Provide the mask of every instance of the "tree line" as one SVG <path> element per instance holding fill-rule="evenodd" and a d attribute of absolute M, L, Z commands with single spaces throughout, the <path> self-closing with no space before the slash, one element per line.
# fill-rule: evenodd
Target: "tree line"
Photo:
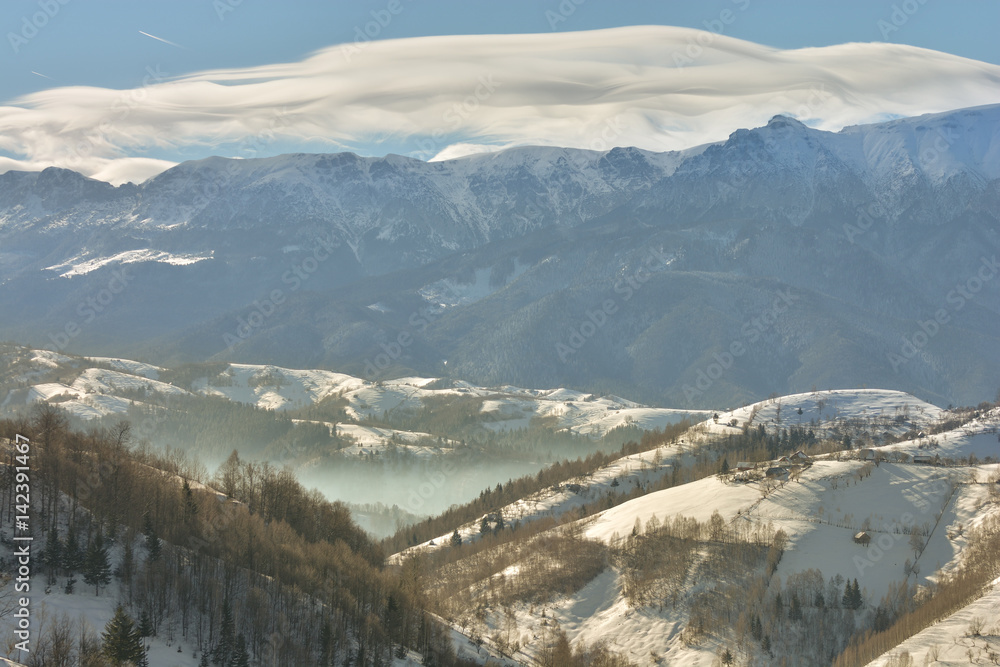
<path fill-rule="evenodd" d="M 132 619 L 148 618 L 154 635 L 190 646 L 213 664 L 230 667 L 236 646 L 244 641 L 252 660 L 276 659 L 284 664 L 387 664 L 393 655 L 411 648 L 423 652 L 433 664 L 460 664 L 442 626 L 424 612 L 427 600 L 416 581 L 385 567 L 382 548 L 351 522 L 347 509 L 303 488 L 289 472 L 231 457 L 214 476 L 228 494 L 175 474 L 179 461 L 135 447 L 128 422 L 86 433 L 69 429 L 62 413 L 43 403 L 29 419 L 0 421 L 0 435 L 11 438 L 18 432 L 32 439 L 33 515 L 41 533 L 34 538 L 47 544 L 41 559 L 52 583 L 74 594 L 113 592 Z M 42 638 L 53 661 L 51 638 Z M 9 487 L 10 474 L 2 474 L 0 482 Z"/>

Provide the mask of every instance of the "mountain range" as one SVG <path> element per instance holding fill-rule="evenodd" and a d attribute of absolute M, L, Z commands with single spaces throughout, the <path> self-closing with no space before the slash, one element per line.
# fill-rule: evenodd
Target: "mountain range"
<path fill-rule="evenodd" d="M 128 356 L 159 364 L 211 360 L 332 369 L 372 379 L 419 373 L 488 385 L 569 386 L 684 408 L 724 406 L 814 388 L 878 386 L 906 391 L 930 402 L 972 404 L 995 397 L 1000 369 L 1000 282 L 996 279 L 1000 200 L 1000 104 L 824 132 L 780 115 L 761 128 L 735 130 L 727 140 L 678 152 L 658 153 L 621 146 L 604 152 L 531 146 L 431 163 L 396 155 L 304 154 L 241 160 L 215 158 L 183 163 L 141 184 L 112 185 L 63 169 L 0 174 L 0 311 L 0 338 L 66 352 Z"/>

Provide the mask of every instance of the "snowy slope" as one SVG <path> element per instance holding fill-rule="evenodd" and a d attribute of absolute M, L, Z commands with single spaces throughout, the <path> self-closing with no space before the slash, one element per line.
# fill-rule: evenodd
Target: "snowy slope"
<path fill-rule="evenodd" d="M 825 582 L 839 575 L 848 581 L 856 577 L 870 609 L 877 605 L 892 583 L 930 584 L 941 569 L 951 569 L 961 561 L 969 529 L 1000 510 L 991 500 L 987 480 L 1000 468 L 998 464 L 949 468 L 908 463 L 868 463 L 825 456 L 812 461 L 787 480 L 738 482 L 733 475 L 708 477 L 691 483 L 652 493 L 578 521 L 583 537 L 615 545 L 638 525 L 640 532 L 652 518 L 662 523 L 679 515 L 706 521 L 717 511 L 731 527 L 751 533 L 757 528 L 781 529 L 788 537 L 787 547 L 774 575 L 783 581 L 811 569 L 819 569 Z M 719 644 L 712 639 L 690 646 L 680 638 L 689 618 L 685 606 L 631 608 L 622 593 L 621 572 L 611 566 L 575 594 L 555 597 L 546 605 L 515 605 L 516 626 L 532 638 L 517 657 L 526 661 L 537 655 L 546 635 L 540 627 L 556 622 L 572 643 L 588 645 L 600 639 L 638 664 L 716 665 Z M 822 415 L 831 428 L 885 412 L 894 416 L 908 405 L 907 428 L 939 418 L 939 411 L 897 392 L 853 391 L 789 396 L 758 406 L 755 417 L 775 419 L 779 402 L 783 418 L 788 407 L 800 407 L 814 419 Z M 930 642 L 953 641 L 976 614 L 992 620 L 996 615 L 996 598 L 988 596 L 926 637 L 915 639 L 915 651 L 924 651 Z M 550 491 L 503 509 L 506 520 L 557 513 L 573 506 L 566 497 Z M 944 441 L 966 439 L 948 451 L 962 451 L 979 436 L 962 433 L 992 428 L 993 411 L 945 435 Z M 710 421 L 691 430 L 686 447 L 692 452 L 727 430 L 706 428 Z M 615 473 L 621 476 L 624 460 L 581 481 L 595 488 Z M 484 635 L 508 622 L 499 611 L 486 617 Z M 852 538 L 859 530 L 868 530 L 873 541 L 869 547 L 857 545 Z M 477 527 L 471 524 L 460 529 L 464 541 L 477 539 Z M 919 554 L 911 543 L 910 527 L 923 535 Z M 734 412 L 748 418 L 753 407 Z M 446 534 L 435 541 L 438 548 L 447 543 Z M 960 645 L 972 644 L 967 637 L 958 641 Z M 977 640 L 981 649 L 988 638 Z"/>
<path fill-rule="evenodd" d="M 904 560 L 914 557 L 905 535 L 899 536 L 887 527 L 910 511 L 919 522 L 934 523 L 939 506 L 947 499 L 946 509 L 917 562 L 920 574 L 909 581 L 925 584 L 940 566 L 950 566 L 959 561 L 965 540 L 957 526 L 970 526 L 983 516 L 986 492 L 981 485 L 962 485 L 954 496 L 936 494 L 936 482 L 948 476 L 949 472 L 922 466 L 883 464 L 862 481 L 844 482 L 861 466 L 860 462 L 818 462 L 807 470 L 797 482 L 790 482 L 761 501 L 760 488 L 710 478 L 646 496 L 583 520 L 585 537 L 607 541 L 627 535 L 637 520 L 642 525 L 655 515 L 661 521 L 680 513 L 704 521 L 716 510 L 731 524 L 748 521 L 784 530 L 790 538 L 776 575 L 782 578 L 817 567 L 826 580 L 838 574 L 850 579 L 857 578 L 869 604 L 875 605 L 891 583 L 905 580 Z M 546 605 L 520 605 L 515 608 L 518 628 L 535 628 L 554 619 L 572 642 L 590 644 L 601 639 L 640 665 L 658 664 L 650 656 L 657 655 L 669 665 L 714 665 L 717 645 L 713 640 L 688 647 L 679 636 L 688 621 L 685 607 L 631 608 L 621 593 L 620 573 L 612 566 L 575 594 L 556 598 Z M 890 544 L 878 558 L 851 539 L 866 518 L 874 525 L 873 538 Z M 992 597 L 950 624 L 968 626 L 967 616 L 976 613 L 992 619 L 987 610 L 997 602 Z M 541 644 L 533 643 L 524 649 L 526 655 L 535 655 Z M 939 501 L 922 510 L 921 498 Z M 986 505 L 985 512 L 999 511 L 995 506 Z M 833 490 L 831 481 L 840 480 L 839 488 Z"/>
<path fill-rule="evenodd" d="M 1000 408 L 994 408 L 982 415 L 969 421 L 957 428 L 939 433 L 935 433 L 893 444 L 874 448 L 887 457 L 897 452 L 903 452 L 911 456 L 918 455 L 929 455 L 944 459 L 967 460 L 971 455 L 980 460 L 989 458 L 1000 459 Z"/>
<path fill-rule="evenodd" d="M 916 426 L 924 428 L 941 418 L 944 410 L 903 392 L 877 389 L 846 389 L 819 391 L 783 396 L 751 404 L 732 411 L 719 413 L 718 421 L 705 422 L 709 432 L 723 434 L 735 431 L 729 424 L 732 419 L 737 419 L 737 429 L 747 424 L 756 427 L 762 424 L 770 432 L 794 426 L 811 428 L 819 435 L 835 427 L 842 429 L 852 425 L 870 430 L 886 431 L 899 435 Z"/>
<path fill-rule="evenodd" d="M 583 487 L 579 493 L 564 488 L 544 490 L 503 508 L 504 520 L 526 522 L 549 516 L 555 516 L 592 501 L 613 490 L 627 490 L 633 485 L 645 485 L 660 479 L 671 467 L 665 462 L 675 456 L 690 457 L 717 436 L 740 432 L 744 423 L 763 424 L 771 432 L 795 425 L 815 429 L 818 437 L 835 429 L 869 435 L 887 430 L 903 433 L 917 424 L 925 428 L 941 417 L 943 411 L 908 394 L 886 390 L 833 390 L 786 396 L 746 406 L 730 412 L 721 412 L 717 423 L 713 418 L 697 424 L 679 442 L 616 460 L 588 477 L 569 480 Z M 687 485 L 653 493 L 597 515 L 587 530 L 588 536 L 607 541 L 615 534 L 625 536 L 630 532 L 637 516 L 644 525 L 653 515 L 682 514 L 706 521 L 716 509 L 730 520 L 739 511 L 759 500 L 760 492 L 756 485 L 725 485 L 713 477 Z M 479 522 L 471 522 L 458 529 L 465 541 L 479 539 Z M 448 544 L 448 535 L 442 535 L 410 549 L 440 548 Z M 556 390 L 553 395 L 565 398 L 578 398 L 574 392 Z M 554 406 L 562 418 L 571 408 Z M 739 427 L 730 427 L 724 423 L 733 418 L 738 419 Z M 905 421 L 896 421 L 894 417 L 905 414 Z M 643 409 L 623 407 L 623 412 Z M 569 406 L 588 405 L 571 401 Z M 852 464 L 837 464 L 847 470 Z M 799 407 L 803 409 L 803 415 L 796 414 Z M 835 465 L 824 461 L 823 466 Z"/>
<path fill-rule="evenodd" d="M 972 664 L 997 664 L 990 654 L 1000 655 L 1000 578 L 992 583 L 992 589 L 970 604 L 911 637 L 883 656 L 869 663 L 869 667 L 886 667 L 906 651 L 915 665 L 927 664 L 948 665 L 970 664 L 969 652 L 972 651 Z M 974 636 L 971 629 L 979 619 L 983 622 L 980 636 Z"/>

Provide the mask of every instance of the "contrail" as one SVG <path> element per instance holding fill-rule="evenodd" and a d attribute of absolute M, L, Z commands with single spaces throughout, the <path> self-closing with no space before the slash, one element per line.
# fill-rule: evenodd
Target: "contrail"
<path fill-rule="evenodd" d="M 139 33 L 151 38 L 179 48 L 185 48 L 177 44 L 168 40 L 156 36 L 140 30 L 139 29 Z"/>
<path fill-rule="evenodd" d="M 52 80 L 52 79 L 53 78 L 48 76 L 32 70 L 31 73 L 39 76 L 44 78 Z"/>

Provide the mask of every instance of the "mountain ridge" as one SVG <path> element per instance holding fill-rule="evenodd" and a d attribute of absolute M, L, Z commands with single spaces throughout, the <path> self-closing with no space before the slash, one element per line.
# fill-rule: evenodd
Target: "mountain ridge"
<path fill-rule="evenodd" d="M 0 327 L 2 338 L 91 354 L 148 355 L 159 362 L 230 360 L 361 371 L 387 348 L 408 340 L 377 372 L 449 375 L 489 384 L 598 386 L 645 401 L 704 408 L 761 398 L 762 392 L 807 390 L 810 386 L 891 386 L 943 403 L 977 403 L 995 393 L 1000 302 L 997 283 L 975 274 L 1000 248 L 1000 104 L 824 132 L 780 114 L 762 128 L 735 130 L 727 140 L 671 154 L 618 147 L 605 152 L 527 146 L 433 163 L 407 158 L 301 154 L 251 160 L 208 159 L 180 165 L 140 185 L 112 186 L 61 171 L 0 174 L 0 305 L 21 317 Z M 798 294 L 798 305 L 748 341 L 743 327 L 766 312 L 774 293 Z M 693 400 L 689 388 L 736 344 L 749 346 L 738 363 Z M 133 276 L 145 295 L 126 289 L 101 311 L 82 304 L 107 290 L 116 269 Z M 946 318 L 912 355 L 913 337 L 942 308 Z M 559 355 L 574 331 L 594 325 L 579 354 Z M 602 327 L 585 321 L 609 298 L 616 313 L 605 313 Z M 958 308 L 947 295 L 975 286 Z"/>

